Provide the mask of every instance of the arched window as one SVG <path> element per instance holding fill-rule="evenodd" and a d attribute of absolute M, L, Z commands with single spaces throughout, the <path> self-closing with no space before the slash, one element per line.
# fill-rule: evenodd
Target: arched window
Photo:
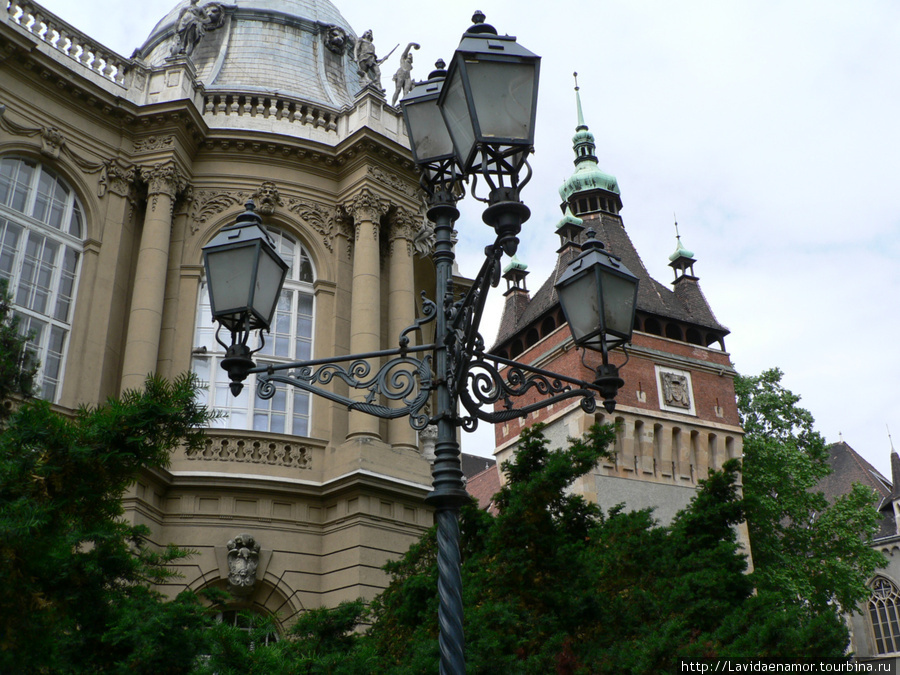
<path fill-rule="evenodd" d="M 900 614 L 898 614 L 898 589 L 894 584 L 882 577 L 877 577 L 872 584 L 872 594 L 867 605 L 876 645 L 877 654 L 885 654 L 900 652 Z"/>
<path fill-rule="evenodd" d="M 193 369 L 202 383 L 201 402 L 228 415 L 212 421 L 212 426 L 290 434 L 304 436 L 309 433 L 310 398 L 308 393 L 278 384 L 274 397 L 265 401 L 256 395 L 256 376 L 249 376 L 239 396 L 230 394 L 228 375 L 220 366 L 225 350 L 215 339 L 215 327 L 212 321 L 206 282 L 201 285 L 193 363 Z M 311 359 L 314 320 L 313 267 L 307 252 L 294 237 L 276 228 L 267 228 L 280 254 L 290 266 L 270 332 L 265 335 L 265 346 L 254 357 L 257 364 L 280 363 Z"/>
<path fill-rule="evenodd" d="M 218 613 L 216 617 L 218 622 L 235 628 L 246 633 L 252 649 L 254 646 L 267 645 L 280 641 L 280 637 L 274 621 L 271 617 L 252 610 L 241 610 L 229 609 Z"/>
<path fill-rule="evenodd" d="M 76 284 L 83 247 L 83 213 L 72 189 L 51 171 L 34 160 L 12 157 L 0 158 L 0 279 L 6 280 L 22 333 L 32 335 L 28 348 L 40 363 L 36 384 L 41 397 L 50 401 L 57 401 L 60 393 L 64 359 L 71 325 Z"/>

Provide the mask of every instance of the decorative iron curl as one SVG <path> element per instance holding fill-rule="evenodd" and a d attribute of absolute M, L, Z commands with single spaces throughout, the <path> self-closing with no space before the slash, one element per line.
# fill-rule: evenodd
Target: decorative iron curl
<path fill-rule="evenodd" d="M 468 414 L 460 419 L 459 423 L 467 431 L 475 430 L 479 419 L 493 424 L 521 417 L 560 401 L 581 397 L 580 405 L 585 412 L 591 413 L 596 410 L 597 387 L 591 383 L 529 366 L 495 356 L 477 353 L 465 367 L 465 385 L 459 392 L 459 399 Z M 541 396 L 540 400 L 517 407 L 516 400 L 531 391 Z M 490 408 L 500 402 L 504 409 L 494 410 Z"/>
<path fill-rule="evenodd" d="M 349 410 L 357 410 L 384 419 L 394 419 L 407 416 L 413 429 L 420 430 L 429 425 L 430 419 L 423 411 L 432 389 L 431 355 L 425 355 L 418 359 L 408 356 L 395 356 L 382 365 L 375 374 L 369 377 L 372 367 L 368 362 L 358 358 L 345 367 L 336 363 L 319 363 L 312 365 L 301 363 L 270 365 L 258 371 L 257 393 L 260 398 L 269 399 L 275 394 L 277 382 L 301 389 L 346 406 Z M 364 401 L 359 401 L 323 388 L 336 378 L 344 382 L 352 389 L 369 391 Z M 379 396 L 391 401 L 401 401 L 403 406 L 391 407 L 375 402 Z"/>

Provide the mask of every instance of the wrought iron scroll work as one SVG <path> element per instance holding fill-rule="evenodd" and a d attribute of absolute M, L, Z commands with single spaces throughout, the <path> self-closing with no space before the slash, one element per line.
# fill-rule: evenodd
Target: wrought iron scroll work
<path fill-rule="evenodd" d="M 485 352 L 485 345 L 479 329 L 489 288 L 498 286 L 502 247 L 496 243 L 486 248 L 485 262 L 465 296 L 447 308 L 450 315 L 450 330 L 446 339 L 449 356 L 448 381 L 451 391 L 460 401 L 468 414 L 458 421 L 466 431 L 475 430 L 480 419 L 492 424 L 523 416 L 559 401 L 580 397 L 582 410 L 591 414 L 597 409 L 596 394 L 600 391 L 594 383 L 534 367 Z M 541 396 L 539 400 L 516 407 L 514 399 L 530 394 Z M 494 405 L 502 400 L 503 410 L 494 410 Z"/>
<path fill-rule="evenodd" d="M 420 430 L 426 427 L 430 420 L 424 409 L 432 389 L 432 358 L 429 353 L 417 358 L 408 354 L 434 350 L 434 344 L 421 346 L 285 364 L 272 364 L 255 368 L 252 372 L 258 373 L 257 395 L 264 400 L 274 396 L 277 383 L 289 385 L 346 406 L 349 410 L 357 410 L 385 419 L 393 419 L 408 416 L 413 429 Z M 326 389 L 336 378 L 354 390 L 367 390 L 368 394 L 363 402 Z M 389 400 L 402 402 L 403 406 L 391 407 L 378 403 L 379 397 Z M 373 375 L 371 362 L 387 359 Z"/>

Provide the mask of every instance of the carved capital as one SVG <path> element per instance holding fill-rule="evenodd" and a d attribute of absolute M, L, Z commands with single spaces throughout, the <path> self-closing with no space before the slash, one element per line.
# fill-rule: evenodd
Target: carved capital
<path fill-rule="evenodd" d="M 388 211 L 388 206 L 387 202 L 379 198 L 368 188 L 363 189 L 342 205 L 352 218 L 354 223 L 358 224 L 362 221 L 376 222 Z"/>
<path fill-rule="evenodd" d="M 406 209 L 400 207 L 392 211 L 389 222 L 390 226 L 389 234 L 390 250 L 392 256 L 397 249 L 396 246 L 404 247 L 408 255 L 412 256 L 414 249 L 414 244 L 421 222 L 420 216 Z"/>
<path fill-rule="evenodd" d="M 104 197 L 107 191 L 122 197 L 133 197 L 134 182 L 137 174 L 137 169 L 132 166 L 124 168 L 115 163 L 115 160 L 109 160 L 104 166 L 99 181 L 98 197 Z"/>
<path fill-rule="evenodd" d="M 147 184 L 148 196 L 166 195 L 173 199 L 176 195 L 187 187 L 187 181 L 174 164 L 170 163 L 161 163 L 140 169 L 141 177 Z"/>

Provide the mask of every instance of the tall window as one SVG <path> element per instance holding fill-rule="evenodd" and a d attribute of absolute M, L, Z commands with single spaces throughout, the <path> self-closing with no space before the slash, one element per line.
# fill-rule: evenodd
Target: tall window
<path fill-rule="evenodd" d="M 64 358 L 71 325 L 75 289 L 82 251 L 83 223 L 82 210 L 72 190 L 56 174 L 31 159 L 7 157 L 0 160 L 0 278 L 7 280 L 22 332 L 31 336 L 28 348 L 40 363 L 36 384 L 42 398 L 56 402 L 60 392 Z"/>
<path fill-rule="evenodd" d="M 230 381 L 221 366 L 224 349 L 215 339 L 215 326 L 212 321 L 207 287 L 204 281 L 201 287 L 193 364 L 193 369 L 202 382 L 201 401 L 227 415 L 214 421 L 213 426 L 308 436 L 310 399 L 306 392 L 280 385 L 271 399 L 264 400 L 257 397 L 255 376 L 249 376 L 241 393 L 236 398 L 229 390 Z M 257 364 L 280 363 L 311 359 L 314 310 L 313 284 L 314 272 L 307 252 L 296 239 L 276 228 L 267 228 L 280 254 L 290 266 L 270 332 L 265 335 L 265 347 L 254 356 Z M 231 336 L 224 330 L 220 336 L 226 343 Z"/>
<path fill-rule="evenodd" d="M 872 585 L 872 595 L 868 602 L 868 611 L 875 639 L 877 653 L 884 654 L 900 652 L 900 613 L 898 613 L 898 589 L 894 584 L 882 577 L 877 577 Z"/>

